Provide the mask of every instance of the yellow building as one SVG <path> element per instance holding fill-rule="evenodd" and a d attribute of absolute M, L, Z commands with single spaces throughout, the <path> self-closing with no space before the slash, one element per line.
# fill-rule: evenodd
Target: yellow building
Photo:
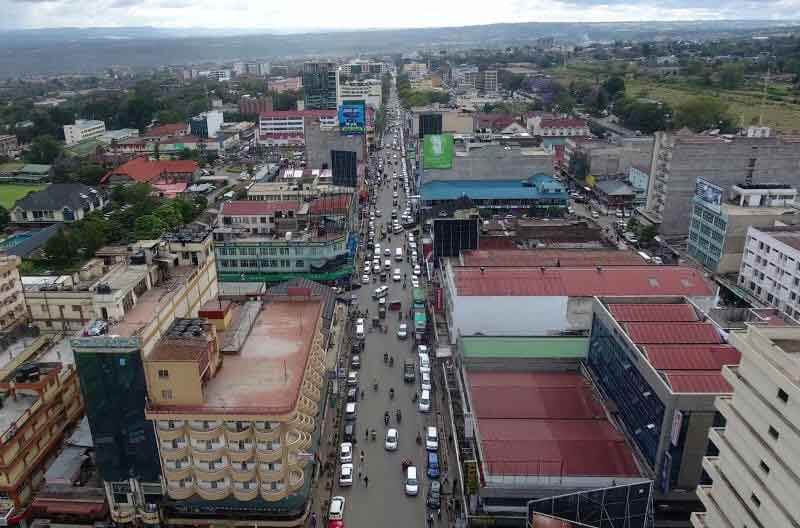
<path fill-rule="evenodd" d="M 265 517 L 240 522 L 249 526 L 268 526 L 278 519 L 283 526 L 303 524 L 306 515 L 314 455 L 312 436 L 315 432 L 324 372 L 323 301 L 308 289 L 298 287 L 289 295 L 238 305 L 207 303 L 199 313 L 208 319 L 177 320 L 145 359 L 145 373 L 148 385 L 149 403 L 145 414 L 155 425 L 167 494 L 170 499 L 201 504 L 206 516 L 199 518 L 165 507 L 165 516 L 172 524 L 237 524 L 236 510 L 261 512 Z M 222 499 L 227 499 L 211 519 L 208 515 Z M 227 326 L 231 319 L 252 328 Z M 248 336 L 237 344 L 236 335 Z"/>
<path fill-rule="evenodd" d="M 0 332 L 4 332 L 12 328 L 26 319 L 27 314 L 24 294 L 18 269 L 21 259 L 16 256 L 0 256 Z"/>

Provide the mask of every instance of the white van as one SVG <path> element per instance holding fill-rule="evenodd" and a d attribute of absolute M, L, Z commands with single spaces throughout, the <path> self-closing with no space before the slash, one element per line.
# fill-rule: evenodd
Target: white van
<path fill-rule="evenodd" d="M 414 465 L 407 467 L 406 472 L 405 489 L 405 493 L 410 496 L 416 496 L 419 490 L 419 486 L 417 478 L 417 469 Z"/>
<path fill-rule="evenodd" d="M 423 390 L 418 401 L 418 405 L 419 411 L 424 412 L 430 412 L 430 392 L 426 390 Z"/>
<path fill-rule="evenodd" d="M 364 339 L 365 335 L 365 331 L 364 326 L 363 324 L 358 324 L 356 327 L 356 337 L 359 339 Z"/>
<path fill-rule="evenodd" d="M 373 298 L 378 299 L 384 297 L 388 294 L 388 287 L 386 286 L 381 286 L 376 289 L 373 294 Z"/>
<path fill-rule="evenodd" d="M 403 259 L 403 252 L 402 248 L 399 247 L 395 249 L 395 260 L 398 261 L 402 261 Z"/>
<path fill-rule="evenodd" d="M 419 365 L 419 369 L 421 374 L 426 373 L 430 373 L 430 362 L 428 354 L 419 353 L 418 356 Z"/>

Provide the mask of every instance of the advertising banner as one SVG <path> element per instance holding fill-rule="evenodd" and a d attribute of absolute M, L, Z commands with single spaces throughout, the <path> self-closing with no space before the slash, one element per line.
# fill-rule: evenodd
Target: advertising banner
<path fill-rule="evenodd" d="M 721 210 L 721 206 L 723 195 L 723 190 L 718 186 L 701 178 L 697 178 L 696 185 L 695 194 L 697 198 L 704 202 L 706 206 L 717 211 Z"/>
<path fill-rule="evenodd" d="M 344 134 L 364 134 L 366 127 L 366 110 L 364 101 L 343 101 L 339 109 L 338 116 L 340 132 Z"/>
<path fill-rule="evenodd" d="M 454 153 L 454 146 L 452 134 L 443 134 L 441 135 L 429 135 L 425 136 L 423 146 L 423 169 L 447 169 L 452 168 Z"/>

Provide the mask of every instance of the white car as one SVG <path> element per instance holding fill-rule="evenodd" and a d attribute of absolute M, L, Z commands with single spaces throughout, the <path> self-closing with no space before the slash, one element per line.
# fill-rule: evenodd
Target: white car
<path fill-rule="evenodd" d="M 425 445 L 427 451 L 438 451 L 438 433 L 436 427 L 430 426 L 426 427 Z"/>
<path fill-rule="evenodd" d="M 396 268 L 393 273 L 393 281 L 400 281 L 402 277 L 401 278 L 401 273 L 399 268 Z"/>
<path fill-rule="evenodd" d="M 421 268 L 418 264 L 414 266 L 414 270 L 413 272 L 415 276 L 420 276 L 421 274 Z M 413 254 L 412 257 L 413 259 Z"/>
<path fill-rule="evenodd" d="M 373 267 L 373 272 L 377 274 L 378 273 L 380 273 L 381 269 L 381 268 L 380 264 L 374 264 Z"/>
<path fill-rule="evenodd" d="M 431 391 L 432 387 L 431 386 L 431 380 L 429 372 L 423 372 L 420 377 L 420 390 L 426 390 Z"/>
<path fill-rule="evenodd" d="M 353 458 L 353 454 L 352 443 L 348 442 L 340 443 L 340 452 L 339 457 L 341 463 L 351 463 Z"/>
<path fill-rule="evenodd" d="M 408 336 L 408 325 L 405 323 L 401 323 L 398 328 L 397 333 L 398 338 L 402 339 L 406 339 Z"/>
<path fill-rule="evenodd" d="M 421 391 L 421 394 L 418 400 L 418 408 L 420 412 L 430 412 L 430 404 L 431 406 L 430 397 L 430 391 Z"/>
<path fill-rule="evenodd" d="M 358 385 L 358 373 L 355 371 L 351 371 L 348 373 L 347 380 L 347 385 L 351 386 L 355 386 Z"/>
<path fill-rule="evenodd" d="M 396 428 L 391 428 L 386 431 L 385 446 L 386 451 L 393 451 L 397 450 L 398 446 L 398 432 Z"/>
<path fill-rule="evenodd" d="M 393 256 L 392 255 L 392 253 L 391 248 L 385 248 L 384 252 L 384 256 L 389 257 Z"/>
<path fill-rule="evenodd" d="M 368 284 L 370 281 L 370 277 L 368 274 L 364 274 L 362 277 L 362 284 Z"/>
<path fill-rule="evenodd" d="M 418 278 L 413 276 L 411 280 L 412 288 L 418 288 L 420 287 L 420 283 Z"/>
<path fill-rule="evenodd" d="M 341 465 L 340 475 L 339 480 L 339 484 L 341 487 L 352 486 L 353 482 L 353 463 L 346 463 Z"/>
<path fill-rule="evenodd" d="M 344 497 L 340 496 L 334 496 L 331 500 L 329 509 L 328 518 L 330 520 L 343 520 L 345 505 L 346 502 Z"/>
<path fill-rule="evenodd" d="M 426 373 L 430 373 L 430 361 L 429 356 L 425 353 L 418 353 L 419 370 L 421 374 Z"/>
<path fill-rule="evenodd" d="M 411 496 L 415 496 L 418 494 L 419 488 L 416 466 L 410 466 L 406 468 L 405 490 L 405 494 Z"/>
<path fill-rule="evenodd" d="M 382 214 L 381 210 L 375 210 L 375 214 L 374 212 L 375 217 L 381 217 L 382 215 Z"/>

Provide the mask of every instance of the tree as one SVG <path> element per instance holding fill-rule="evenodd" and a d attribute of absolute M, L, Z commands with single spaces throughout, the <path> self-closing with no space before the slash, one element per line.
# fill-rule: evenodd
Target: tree
<path fill-rule="evenodd" d="M 66 267 L 73 263 L 77 258 L 77 247 L 73 240 L 66 234 L 64 229 L 62 228 L 45 243 L 44 252 L 46 260 L 52 265 L 58 267 Z"/>
<path fill-rule="evenodd" d="M 51 164 L 58 158 L 62 151 L 60 143 L 54 137 L 47 135 L 34 137 L 29 149 L 25 156 L 26 161 L 32 163 Z"/>
<path fill-rule="evenodd" d="M 96 163 L 90 162 L 85 162 L 80 165 L 76 177 L 78 181 L 87 185 L 97 185 L 105 174 L 107 172 L 105 168 Z"/>
<path fill-rule="evenodd" d="M 711 129 L 719 129 L 724 132 L 731 132 L 736 130 L 735 121 L 728 110 L 728 105 L 717 98 L 702 96 L 686 100 L 676 107 L 675 120 L 675 127 L 680 128 L 686 127 L 696 132 Z"/>
<path fill-rule="evenodd" d="M 149 214 L 138 217 L 135 221 L 134 230 L 135 228 L 135 235 L 138 240 L 144 240 L 157 239 L 166 231 L 166 227 L 163 221 L 159 217 L 154 214 Z"/>
<path fill-rule="evenodd" d="M 649 244 L 655 237 L 658 233 L 657 228 L 653 225 L 648 225 L 641 228 L 639 232 L 639 239 L 640 243 L 645 244 Z"/>
<path fill-rule="evenodd" d="M 669 106 L 660 102 L 626 98 L 616 103 L 615 108 L 616 115 L 619 116 L 624 126 L 634 130 L 638 130 L 645 134 L 650 134 L 656 131 L 670 129 L 670 118 L 671 110 Z"/>
<path fill-rule="evenodd" d="M 173 230 L 183 223 L 183 218 L 178 208 L 174 206 L 174 202 L 169 202 L 160 206 L 155 210 L 154 214 L 164 225 L 169 230 Z"/>
<path fill-rule="evenodd" d="M 615 76 L 606 80 L 603 84 L 603 88 L 607 94 L 612 100 L 616 99 L 625 95 L 625 82 L 623 78 L 619 76 Z"/>
<path fill-rule="evenodd" d="M 94 256 L 97 250 L 104 246 L 107 240 L 108 225 L 100 216 L 94 216 L 83 220 L 75 226 L 76 241 L 83 250 L 83 254 L 84 258 L 90 258 Z"/>
<path fill-rule="evenodd" d="M 10 214 L 8 210 L 4 207 L 0 205 L 0 230 L 4 229 L 10 222 Z"/>
<path fill-rule="evenodd" d="M 736 89 L 742 84 L 744 77 L 744 66 L 738 62 L 736 63 L 724 64 L 720 70 L 719 79 L 720 87 L 731 90 Z"/>

